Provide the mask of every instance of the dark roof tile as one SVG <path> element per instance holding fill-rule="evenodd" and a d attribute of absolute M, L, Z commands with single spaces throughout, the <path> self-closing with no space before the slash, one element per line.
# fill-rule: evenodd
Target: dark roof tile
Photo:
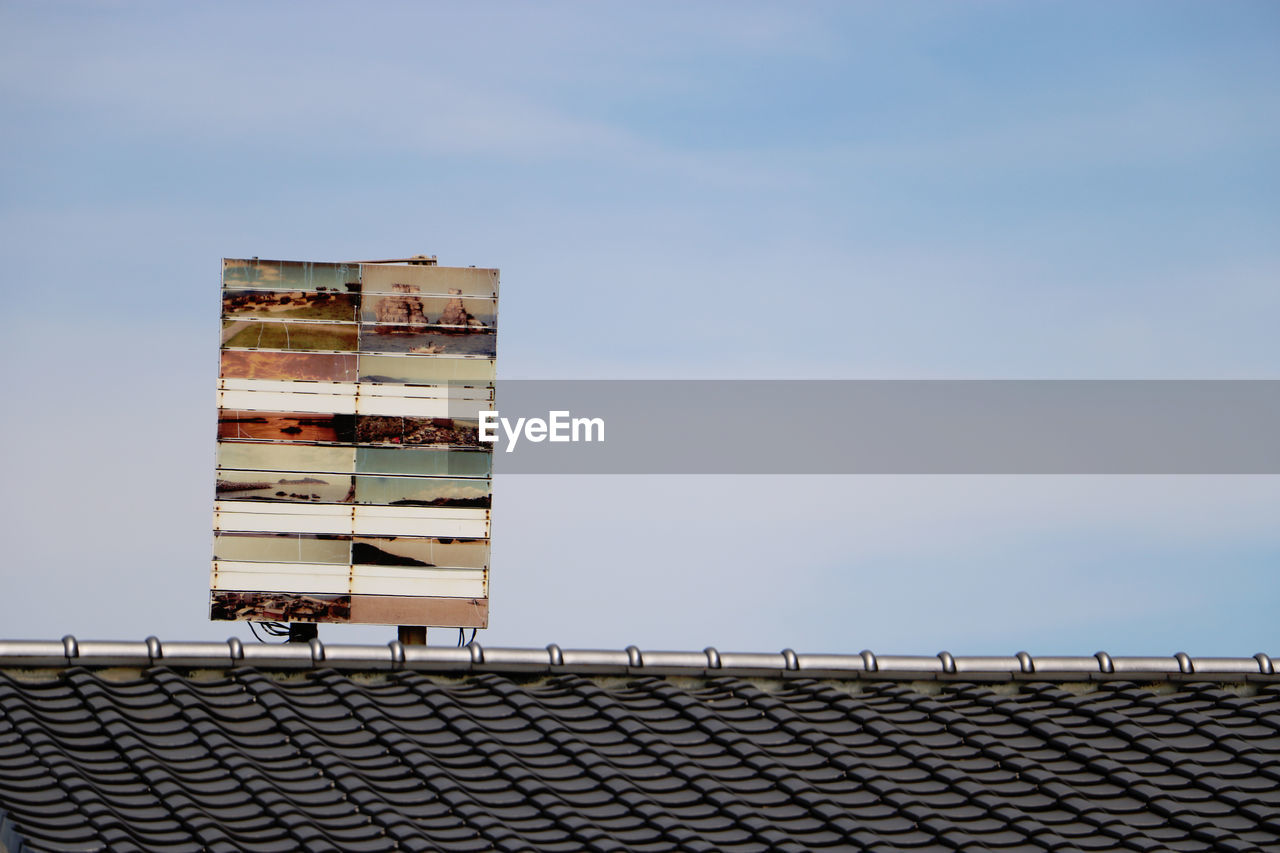
<path fill-rule="evenodd" d="M 895 680 L 865 681 L 851 691 L 811 678 L 764 683 L 729 676 L 688 682 L 652 676 L 598 679 L 571 671 L 534 681 L 490 673 L 440 678 L 421 671 L 358 677 L 322 667 L 288 679 L 244 666 L 197 680 L 160 665 L 123 680 L 77 666 L 36 681 L 0 673 L 0 759 L 14 768 L 0 783 L 0 805 L 32 846 L 109 845 L 116 849 L 600 849 L 816 849 L 820 847 L 1046 849 L 1266 848 L 1280 841 L 1280 692 L 1266 683 L 1226 691 L 1204 681 L 1152 690 L 1130 680 L 1067 690 L 1058 682 L 943 683 L 940 693 Z"/>

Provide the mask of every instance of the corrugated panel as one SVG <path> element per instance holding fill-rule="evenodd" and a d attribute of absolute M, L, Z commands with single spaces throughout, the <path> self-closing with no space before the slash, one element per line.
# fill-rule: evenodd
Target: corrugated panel
<path fill-rule="evenodd" d="M 493 404 L 487 400 L 450 399 L 431 396 L 404 395 L 357 396 L 354 410 L 358 415 L 401 416 L 477 420 L 481 411 L 490 410 Z M 361 384 L 362 392 L 365 386 Z"/>
<path fill-rule="evenodd" d="M 282 504 L 245 501 L 215 501 L 214 531 L 323 533 L 328 534 L 353 534 L 353 506 L 339 505 Z"/>
<path fill-rule="evenodd" d="M 218 380 L 218 390 L 231 391 L 337 394 L 404 399 L 435 399 L 465 401 L 492 401 L 494 393 L 493 385 L 414 385 L 382 384 L 366 382 L 349 383 L 302 382 L 291 380 L 269 379 L 251 379 L 236 377 L 223 377 Z"/>
<path fill-rule="evenodd" d="M 469 396 L 460 391 L 452 394 L 435 389 L 415 386 L 377 385 L 370 383 L 306 383 L 241 379 L 223 381 L 224 385 L 235 384 L 241 388 L 218 391 L 218 406 L 224 409 L 280 412 L 285 411 L 324 414 L 356 414 L 477 420 L 480 412 L 492 409 L 492 391 L 485 388 L 473 389 Z"/>
<path fill-rule="evenodd" d="M 270 412 L 293 412 L 323 414 L 356 414 L 356 399 L 354 385 L 334 383 L 337 389 L 327 388 L 322 392 L 307 389 L 306 393 L 287 392 L 219 391 L 217 398 L 218 406 L 223 409 L 248 410 Z"/>
<path fill-rule="evenodd" d="M 346 594 L 350 589 L 350 568 L 344 565 L 271 563 L 214 561 L 211 579 L 213 590 L 251 590 L 267 592 L 310 592 L 320 594 Z"/>
<path fill-rule="evenodd" d="M 302 393 L 346 394 L 354 396 L 356 392 L 356 382 L 338 383 L 310 382 L 276 379 L 252 379 L 236 377 L 221 377 L 218 383 L 219 390 L 236 391 Z"/>
<path fill-rule="evenodd" d="M 464 598 L 480 598 L 486 596 L 487 584 L 486 571 L 482 569 L 443 569 L 354 565 L 352 569 L 351 592 L 358 595 L 395 595 Z"/>
<path fill-rule="evenodd" d="M 483 509 L 398 507 L 355 506 L 353 510 L 354 516 L 354 533 L 366 536 L 427 536 L 442 537 L 487 538 L 489 534 L 489 512 Z"/>
<path fill-rule="evenodd" d="M 495 389 L 491 386 L 469 386 L 429 385 L 425 386 L 385 384 L 362 382 L 358 384 L 358 395 L 362 397 L 372 397 L 403 399 L 437 399 L 461 402 L 489 402 L 493 400 Z"/>

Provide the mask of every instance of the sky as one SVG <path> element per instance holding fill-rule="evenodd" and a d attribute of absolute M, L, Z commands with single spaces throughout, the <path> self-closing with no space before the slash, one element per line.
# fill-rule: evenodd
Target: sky
<path fill-rule="evenodd" d="M 0 569 L 0 637 L 220 640 L 249 630 L 207 620 L 222 257 L 338 261 L 434 254 L 446 265 L 501 268 L 499 378 L 1280 379 L 1280 7 L 1268 2 L 574 3 L 3 3 L 0 15 L 0 222 L 6 324 L 0 529 L 10 547 Z M 992 654 L 1280 654 L 1280 478 L 1273 476 L 498 476 L 494 482 L 491 626 L 476 637 L 486 645 L 766 651 Z M 387 642 L 394 628 L 322 626 L 324 642 Z"/>

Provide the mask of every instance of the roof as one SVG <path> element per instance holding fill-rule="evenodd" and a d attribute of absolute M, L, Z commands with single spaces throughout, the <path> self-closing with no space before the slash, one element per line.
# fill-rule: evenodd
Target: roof
<path fill-rule="evenodd" d="M 1273 658 L 1070 658 L 765 654 L 562 650 L 310 645 L 83 643 L 67 638 L 61 642 L 0 644 L 0 850 L 709 850 L 908 848 L 1280 850 L 1280 681 Z"/>

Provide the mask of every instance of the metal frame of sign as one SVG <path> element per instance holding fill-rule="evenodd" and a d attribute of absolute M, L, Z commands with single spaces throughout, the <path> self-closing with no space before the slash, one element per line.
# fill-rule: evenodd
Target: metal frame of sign
<path fill-rule="evenodd" d="M 499 271 L 396 263 L 350 264 L 224 259 L 220 364 L 217 392 L 219 414 L 210 618 L 217 620 L 347 623 L 487 628 L 491 507 L 491 446 L 477 441 L 478 413 L 493 408 Z"/>

